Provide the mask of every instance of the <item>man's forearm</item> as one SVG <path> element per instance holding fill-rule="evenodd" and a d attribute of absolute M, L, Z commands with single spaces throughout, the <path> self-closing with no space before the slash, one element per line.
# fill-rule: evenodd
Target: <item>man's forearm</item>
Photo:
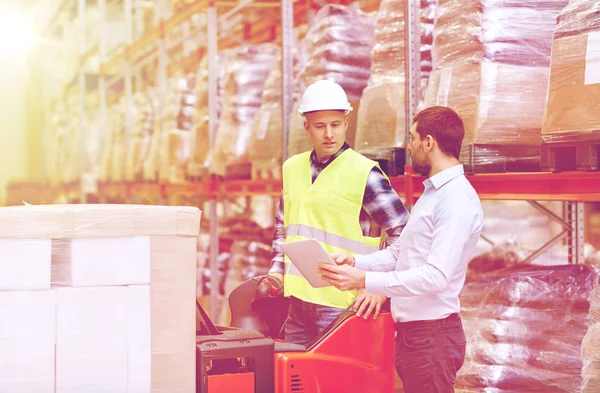
<path fill-rule="evenodd" d="M 388 247 L 371 254 L 361 255 L 354 255 L 355 265 L 358 268 L 364 271 L 383 272 L 387 272 L 395 270 L 398 257 L 398 248 L 393 244 Z"/>

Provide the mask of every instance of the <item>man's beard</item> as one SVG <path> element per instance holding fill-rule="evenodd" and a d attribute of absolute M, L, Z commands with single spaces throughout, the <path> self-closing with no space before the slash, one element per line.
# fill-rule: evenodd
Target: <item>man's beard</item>
<path fill-rule="evenodd" d="M 415 172 L 424 176 L 428 176 L 431 170 L 431 166 L 429 162 L 427 162 L 426 158 L 421 160 L 415 157 L 413 157 L 412 165 L 413 169 Z"/>

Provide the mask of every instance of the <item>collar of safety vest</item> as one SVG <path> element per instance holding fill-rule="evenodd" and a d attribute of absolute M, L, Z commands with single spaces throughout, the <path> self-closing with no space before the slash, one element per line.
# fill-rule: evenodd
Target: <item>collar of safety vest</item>
<path fill-rule="evenodd" d="M 433 187 L 437 190 L 455 178 L 459 176 L 464 175 L 464 167 L 462 164 L 458 164 L 442 171 L 431 177 L 423 182 L 423 183 L 426 188 Z"/>

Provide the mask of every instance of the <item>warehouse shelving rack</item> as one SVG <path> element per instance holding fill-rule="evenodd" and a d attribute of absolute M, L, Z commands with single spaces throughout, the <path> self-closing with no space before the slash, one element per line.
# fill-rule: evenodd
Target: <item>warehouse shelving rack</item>
<path fill-rule="evenodd" d="M 280 40 L 282 46 L 283 98 L 284 129 L 289 129 L 289 115 L 291 111 L 293 82 L 292 59 L 295 25 L 310 22 L 312 11 L 323 3 L 318 0 L 300 0 L 262 1 L 256 0 L 224 1 L 204 0 L 196 1 L 167 19 L 161 18 L 160 11 L 166 7 L 166 0 L 157 0 L 157 11 L 154 29 L 137 40 L 133 41 L 132 14 L 133 0 L 123 0 L 124 19 L 127 25 L 126 45 L 120 53 L 107 59 L 104 42 L 86 51 L 85 37 L 80 47 L 80 67 L 78 75 L 79 93 L 81 100 L 81 136 L 86 134 L 86 83 L 83 65 L 97 48 L 101 61 L 98 89 L 101 113 L 105 119 L 107 112 L 107 88 L 122 79 L 127 106 L 131 108 L 134 76 L 143 67 L 155 67 L 158 83 L 166 83 L 168 73 L 169 51 L 166 38 L 171 31 L 190 21 L 194 15 L 202 14 L 206 16 L 206 32 L 187 32 L 202 37 L 206 44 L 199 47 L 197 56 L 209 55 L 209 146 L 214 146 L 216 131 L 216 111 L 217 71 L 216 54 L 219 50 L 246 42 L 251 43 Z M 535 258 L 562 240 L 567 239 L 570 263 L 583 263 L 583 202 L 600 202 L 600 172 L 572 172 L 568 173 L 517 173 L 479 174 L 467 176 L 483 200 L 524 200 L 562 225 L 563 231 L 529 256 L 528 260 Z M 217 217 L 217 202 L 224 197 L 267 195 L 278 198 L 282 189 L 279 180 L 217 181 L 191 182 L 183 184 L 173 184 L 153 182 L 113 183 L 90 183 L 82 178 L 81 182 L 56 186 L 37 184 L 14 183 L 9 186 L 13 194 L 24 195 L 29 190 L 44 190 L 47 199 L 52 200 L 65 195 L 81 202 L 86 202 L 86 195 L 93 193 L 101 198 L 108 195 L 160 197 L 163 201 L 174 195 L 194 197 L 201 196 L 210 201 L 210 217 Z M 417 109 L 419 93 L 420 51 L 420 0 L 409 0 L 405 7 L 407 45 L 406 50 L 406 116 L 408 129 Z M 391 178 L 392 185 L 410 208 L 423 190 L 423 178 L 413 175 L 409 157 L 404 175 Z M 261 20 L 249 29 L 247 23 L 226 23 L 250 7 L 265 9 L 280 9 L 280 18 L 277 22 Z M 219 222 L 215 219 L 210 219 L 210 271 L 217 271 Z M 563 201 L 565 206 L 562 218 L 547 209 L 537 201 Z M 217 311 L 217 274 L 212 274 L 211 313 L 214 318 Z M 377 9 L 380 0 L 362 0 L 362 8 L 371 11 Z M 85 16 L 86 0 L 77 0 L 79 17 Z M 287 152 L 287 133 L 283 132 L 283 155 Z M 99 9 L 104 11 L 107 0 L 98 0 Z M 127 118 L 127 127 L 131 127 L 131 118 Z M 85 35 L 85 26 L 81 26 L 81 33 Z"/>

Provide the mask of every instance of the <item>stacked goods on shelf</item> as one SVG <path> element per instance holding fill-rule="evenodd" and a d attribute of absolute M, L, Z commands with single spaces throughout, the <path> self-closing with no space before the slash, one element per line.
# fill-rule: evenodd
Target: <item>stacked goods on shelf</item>
<path fill-rule="evenodd" d="M 195 90 L 195 95 L 197 99 L 196 106 L 197 113 L 194 126 L 192 131 L 190 144 L 191 150 L 187 168 L 187 172 L 189 176 L 196 177 L 200 176 L 204 173 L 205 163 L 209 149 L 209 101 L 208 56 L 204 56 L 201 61 L 196 77 Z"/>
<path fill-rule="evenodd" d="M 61 166 L 67 164 L 64 161 L 67 129 L 67 123 L 65 117 L 65 108 L 61 108 L 53 114 L 51 126 L 49 126 L 50 132 L 44 134 L 44 151 L 46 155 L 46 164 L 45 168 L 47 177 L 51 184 L 59 184 L 63 182 Z"/>
<path fill-rule="evenodd" d="M 124 104 L 124 97 L 118 103 L 109 108 L 108 113 L 106 136 L 105 142 L 103 148 L 103 152 L 100 173 L 100 180 L 105 181 L 111 180 L 117 182 L 123 180 L 125 167 L 125 142 L 126 138 L 125 131 L 125 120 L 123 102 Z"/>
<path fill-rule="evenodd" d="M 596 287 L 592 292 L 590 296 L 590 310 L 589 312 L 592 322 L 583 340 L 582 347 L 583 366 L 581 375 L 583 380 L 581 393 L 594 393 L 600 391 L 600 287 Z"/>
<path fill-rule="evenodd" d="M 283 81 L 281 72 L 282 58 L 280 54 L 277 60 L 277 64 L 271 69 L 263 90 L 261 106 L 254 120 L 252 132 L 252 137 L 249 149 L 249 155 L 252 166 L 252 179 L 263 178 L 280 178 L 281 176 L 283 131 L 282 108 L 282 85 Z M 298 66 L 298 54 L 300 51 L 294 50 L 294 76 L 297 76 Z M 296 90 L 292 96 L 298 95 Z M 297 88 L 301 84 L 295 84 Z"/>
<path fill-rule="evenodd" d="M 263 90 L 261 106 L 254 119 L 252 130 L 252 136 L 249 148 L 249 157 L 252 164 L 252 178 L 280 178 L 280 168 L 282 164 L 282 150 L 283 140 L 282 129 L 283 125 L 282 114 L 282 89 L 281 56 L 279 56 L 276 65 L 271 69 Z"/>
<path fill-rule="evenodd" d="M 300 72 L 300 78 L 303 85 L 307 86 L 321 79 L 332 79 L 343 87 L 353 108 L 345 140 L 354 147 L 356 128 L 356 123 L 360 99 L 369 79 L 371 63 L 370 54 L 375 42 L 375 25 L 376 21 L 374 13 L 366 13 L 355 7 L 356 3 L 351 6 L 333 5 L 328 4 L 320 9 L 308 31 L 305 38 L 306 50 L 308 57 Z M 290 133 L 288 149 L 288 157 L 311 149 L 311 145 L 303 126 L 303 118 L 297 113 L 298 103 L 294 106 L 290 124 Z"/>
<path fill-rule="evenodd" d="M 246 166 L 250 164 L 248 151 L 252 135 L 253 121 L 260 107 L 264 86 L 271 70 L 275 67 L 280 50 L 277 46 L 270 44 L 260 44 L 243 46 L 223 52 L 222 56 L 225 66 L 223 78 L 221 82 L 222 90 L 222 109 L 219 120 L 219 125 L 214 146 L 209 157 L 210 164 L 209 169 L 210 173 L 222 176 L 226 175 L 228 167 L 240 165 Z"/>
<path fill-rule="evenodd" d="M 547 90 L 552 39 L 556 18 L 563 7 L 567 4 L 567 0 L 533 0 L 524 2 L 513 0 L 480 0 L 476 2 L 458 2 L 447 0 L 439 0 L 436 12 L 433 48 L 433 68 L 425 100 L 426 106 L 443 105 L 455 109 L 463 118 L 466 130 L 461 157 L 464 163 L 476 170 L 494 170 L 521 169 L 516 165 L 531 167 L 539 164 L 539 148 L 544 106 Z"/>
<path fill-rule="evenodd" d="M 87 122 L 88 126 L 86 130 L 84 157 L 85 162 L 82 175 L 83 188 L 88 192 L 93 192 L 95 188 L 93 186 L 98 180 L 101 162 L 102 152 L 102 147 L 104 143 L 106 126 L 105 128 L 105 119 L 102 117 L 99 108 L 94 108 L 96 109 L 88 111 L 88 117 Z M 92 185 L 92 188 L 86 188 L 86 184 Z"/>
<path fill-rule="evenodd" d="M 421 0 L 421 9 L 420 22 L 421 30 L 420 63 L 421 67 L 420 70 L 421 86 L 420 95 L 421 103 L 428 85 L 429 78 L 433 65 L 432 51 L 433 37 L 435 15 L 437 4 L 437 0 Z"/>
<path fill-rule="evenodd" d="M 573 152 L 576 160 L 577 169 L 598 169 L 596 148 L 600 142 L 600 112 L 598 108 L 600 104 L 600 3 L 595 0 L 571 0 L 558 17 L 553 43 L 548 98 L 545 110 L 542 134 L 543 141 L 561 146 L 577 145 L 577 153 Z M 542 162 L 547 160 L 544 148 L 542 152 Z M 549 162 L 550 166 L 562 164 Z"/>
<path fill-rule="evenodd" d="M 159 147 L 158 152 L 158 175 L 160 180 L 175 183 L 181 183 L 185 181 L 185 175 L 190 154 L 191 130 L 195 123 L 194 118 L 196 110 L 196 97 L 193 89 L 190 85 L 190 80 L 183 77 L 176 77 L 169 80 L 167 93 L 164 105 L 161 110 Z"/>
<path fill-rule="evenodd" d="M 461 316 L 467 339 L 467 353 L 464 365 L 458 373 L 455 387 L 470 392 L 494 391 L 499 393 L 521 391 L 525 386 L 528 390 L 552 393 L 579 392 L 581 385 L 582 360 L 581 351 L 583 338 L 589 326 L 589 296 L 597 281 L 597 274 L 591 267 L 582 265 L 542 266 L 517 265 L 505 269 L 501 268 L 470 277 L 461 293 Z"/>
<path fill-rule="evenodd" d="M 355 148 L 359 151 L 364 152 L 374 153 L 383 148 L 404 146 L 406 140 L 405 117 L 405 21 L 404 13 L 405 0 L 383 0 L 378 11 L 375 35 L 376 44 L 371 52 L 371 63 L 370 78 L 361 98 L 358 116 Z M 432 65 L 431 50 L 433 38 L 433 21 L 435 13 L 435 0 L 421 0 L 421 68 L 420 72 L 421 82 L 421 92 L 425 91 Z"/>
<path fill-rule="evenodd" d="M 138 92 L 133 95 L 133 102 L 131 114 L 132 122 L 132 128 L 131 133 L 127 139 L 127 149 L 124 180 L 132 181 L 143 177 L 144 163 L 149 151 L 156 125 L 155 120 L 155 107 L 150 94 L 151 90 L 149 88 L 148 92 Z"/>
<path fill-rule="evenodd" d="M 79 176 L 81 164 L 79 161 L 80 155 L 79 135 L 80 133 L 80 118 L 77 111 L 78 107 L 75 100 L 67 101 L 57 114 L 55 121 L 55 133 L 56 137 L 54 153 L 56 182 L 67 184 L 75 182 L 79 180 Z"/>
<path fill-rule="evenodd" d="M 0 371 L 3 390 L 8 392 L 73 393 L 85 391 L 195 393 L 195 252 L 200 223 L 200 212 L 197 208 L 124 205 L 42 205 L 0 208 L 0 272 L 0 303 L 6 323 L 0 324 L 0 351 L 5 366 Z"/>

